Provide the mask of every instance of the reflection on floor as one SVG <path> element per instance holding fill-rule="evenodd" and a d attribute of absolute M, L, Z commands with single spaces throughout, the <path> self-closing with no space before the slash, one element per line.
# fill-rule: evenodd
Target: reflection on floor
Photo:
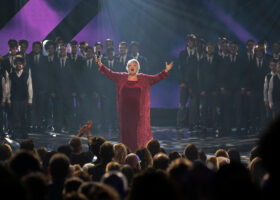
<path fill-rule="evenodd" d="M 153 135 L 155 139 L 158 139 L 161 145 L 166 151 L 168 153 L 172 151 L 176 151 L 182 153 L 184 149 L 187 144 L 191 143 L 195 144 L 198 148 L 202 150 L 208 155 L 213 155 L 217 149 L 222 148 L 227 149 L 231 148 L 235 148 L 239 150 L 242 156 L 243 160 L 247 160 L 250 150 L 258 143 L 258 135 L 254 134 L 243 134 L 233 133 L 229 135 L 225 136 L 219 136 L 214 133 L 209 131 L 202 133 L 198 131 L 188 131 L 188 129 L 183 129 L 177 130 L 173 127 L 157 127 L 153 126 L 152 129 Z M 49 132 L 47 133 L 32 133 L 28 134 L 28 137 L 34 140 L 36 147 L 41 147 L 43 146 L 48 148 L 48 150 L 56 150 L 59 145 L 68 143 L 70 139 L 76 135 L 76 133 L 59 133 Z M 98 136 L 102 136 L 114 144 L 119 142 L 119 136 L 115 136 L 110 133 L 97 134 Z M 14 149 L 18 149 L 20 140 L 11 140 L 6 137 L 6 141 L 10 143 Z M 86 137 L 82 137 L 84 150 L 87 150 L 87 141 Z M 91 135 L 95 135 L 94 133 Z"/>

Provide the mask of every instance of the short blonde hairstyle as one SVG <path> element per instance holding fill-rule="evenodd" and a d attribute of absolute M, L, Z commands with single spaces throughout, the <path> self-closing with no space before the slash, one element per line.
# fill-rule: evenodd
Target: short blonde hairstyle
<path fill-rule="evenodd" d="M 139 72 L 140 68 L 140 64 L 138 60 L 136 59 L 131 59 L 127 62 L 126 69 L 128 72 L 128 65 L 133 62 L 135 62 L 137 64 L 138 68 L 137 73 Z"/>

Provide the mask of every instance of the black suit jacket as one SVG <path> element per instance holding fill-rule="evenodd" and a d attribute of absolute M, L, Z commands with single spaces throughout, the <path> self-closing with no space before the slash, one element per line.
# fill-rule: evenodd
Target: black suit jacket
<path fill-rule="evenodd" d="M 93 57 L 93 62 L 91 67 L 87 66 L 87 59 L 84 58 L 84 65 L 82 74 L 83 79 L 82 88 L 82 93 L 84 93 L 90 96 L 91 95 L 94 93 L 98 93 L 99 92 L 98 88 L 99 90 L 98 84 L 99 76 L 101 76 L 100 71 L 99 73 L 97 64 L 94 63 L 94 59 Z"/>
<path fill-rule="evenodd" d="M 197 87 L 198 83 L 198 75 L 199 71 L 198 70 L 198 66 L 196 54 L 188 56 L 188 52 L 186 48 L 185 50 L 181 51 L 179 55 L 179 81 L 180 85 L 182 83 L 186 84 L 186 86 L 193 89 Z"/>
<path fill-rule="evenodd" d="M 250 89 L 255 93 L 262 95 L 263 91 L 263 86 L 265 75 L 270 71 L 269 66 L 269 62 L 267 57 L 264 57 L 263 59 L 262 66 L 260 67 L 257 66 L 257 61 L 256 57 L 254 60 L 254 64 L 251 67 L 250 72 L 248 75 L 248 84 Z"/>
<path fill-rule="evenodd" d="M 117 63 L 120 65 L 118 67 L 119 71 L 120 72 L 126 72 L 126 68 L 127 62 L 131 59 L 133 58 L 128 54 L 127 55 L 126 59 L 124 63 L 121 63 L 120 60 L 121 56 L 119 55 L 116 56 Z"/>
<path fill-rule="evenodd" d="M 205 91 L 209 93 L 209 92 L 213 92 L 218 90 L 217 77 L 218 79 L 217 71 L 218 73 L 218 66 L 219 62 L 218 57 L 217 55 L 213 55 L 213 58 L 212 63 L 208 62 L 207 57 L 204 57 L 202 61 L 201 68 L 201 87 L 201 91 Z"/>
<path fill-rule="evenodd" d="M 147 67 L 149 67 L 148 64 L 147 58 L 141 55 L 139 55 L 137 59 L 140 65 L 140 69 L 139 73 L 150 74 L 151 72 L 151 70 Z M 132 59 L 133 57 L 131 54 L 130 58 Z"/>
<path fill-rule="evenodd" d="M 31 71 L 32 81 L 33 90 L 34 94 L 38 93 L 39 92 L 44 91 L 43 83 L 44 73 L 44 66 L 45 56 L 42 55 L 44 54 L 40 54 L 39 61 L 39 63 L 35 63 L 34 58 L 35 55 L 32 51 L 28 56 L 27 61 L 27 65 L 29 65 L 25 67 L 26 70 L 30 70 Z"/>
<path fill-rule="evenodd" d="M 71 62 L 70 58 L 67 57 L 65 64 L 65 66 L 61 66 L 60 59 L 60 58 L 57 59 L 56 66 L 57 70 L 57 74 L 56 79 L 57 77 L 56 84 L 56 94 L 61 97 L 67 98 L 71 97 L 72 92 L 76 92 L 76 90 L 71 71 L 72 65 L 71 67 L 72 62 Z"/>
<path fill-rule="evenodd" d="M 56 55 L 55 55 L 52 61 L 48 59 L 48 56 L 44 57 L 43 72 L 44 76 L 40 78 L 42 78 L 44 91 L 48 94 L 54 93 L 58 92 L 56 90 L 58 78 L 58 70 L 59 68 L 58 63 L 58 59 Z"/>
<path fill-rule="evenodd" d="M 112 80 L 109 79 L 103 75 L 101 75 L 100 78 L 99 82 L 100 90 L 100 94 L 105 97 L 109 97 L 116 94 L 115 93 L 116 87 Z M 116 58 L 112 59 L 114 60 L 113 66 L 109 66 L 109 63 L 108 58 L 105 57 L 103 61 L 102 62 L 104 65 L 110 69 L 115 72 L 119 72 L 120 71 L 119 66 L 118 60 Z"/>

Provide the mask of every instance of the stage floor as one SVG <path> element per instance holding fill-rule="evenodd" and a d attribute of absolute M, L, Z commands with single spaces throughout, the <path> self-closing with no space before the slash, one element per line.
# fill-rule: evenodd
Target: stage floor
<path fill-rule="evenodd" d="M 238 149 L 242 157 L 242 160 L 248 160 L 249 153 L 252 148 L 257 144 L 258 140 L 258 134 L 244 134 L 232 133 L 226 136 L 217 136 L 214 132 L 206 131 L 208 132 L 190 131 L 187 129 L 183 129 L 177 130 L 173 127 L 163 127 L 153 126 L 152 130 L 154 138 L 158 140 L 163 148 L 164 148 L 168 154 L 172 151 L 176 151 L 182 153 L 187 144 L 191 143 L 195 144 L 198 148 L 202 150 L 208 155 L 213 155 L 217 149 L 222 148 L 226 149 L 233 148 Z M 33 132 L 35 133 L 29 133 L 28 137 L 34 140 L 36 147 L 46 147 L 50 150 L 56 150 L 58 146 L 68 143 L 70 139 L 76 135 L 76 133 L 57 133 L 53 132 L 39 133 Z M 102 136 L 114 144 L 120 142 L 119 136 L 112 136 L 111 133 L 101 133 L 97 136 Z M 20 140 L 11 140 L 6 137 L 6 141 L 10 143 L 14 149 L 19 148 L 19 144 Z M 87 143 L 87 139 L 84 137 L 82 137 L 84 150 L 88 149 Z"/>

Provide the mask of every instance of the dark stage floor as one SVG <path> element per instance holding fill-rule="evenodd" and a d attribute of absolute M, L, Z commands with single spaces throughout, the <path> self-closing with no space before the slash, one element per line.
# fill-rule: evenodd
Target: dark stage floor
<path fill-rule="evenodd" d="M 182 153 L 184 149 L 187 144 L 191 143 L 195 144 L 198 148 L 202 149 L 207 155 L 213 155 L 217 149 L 222 148 L 226 149 L 234 147 L 239 150 L 243 160 L 246 161 L 248 158 L 250 150 L 257 144 L 258 139 L 258 135 L 254 134 L 249 134 L 249 135 L 233 133 L 227 136 L 221 136 L 217 137 L 215 133 L 209 131 L 203 133 L 196 131 L 189 131 L 186 129 L 177 130 L 173 127 L 163 127 L 153 126 L 152 131 L 155 139 L 158 139 L 161 145 L 166 151 L 168 153 L 172 151 L 177 151 Z M 59 145 L 68 143 L 69 139 L 76 135 L 73 133 L 59 133 L 49 132 L 47 133 L 29 133 L 28 137 L 33 139 L 35 143 L 36 147 L 46 147 L 50 150 L 56 150 Z M 101 135 L 113 143 L 119 143 L 119 136 L 113 136 L 109 133 L 105 134 L 97 134 Z M 6 137 L 6 141 L 10 143 L 15 150 L 19 147 L 18 140 L 14 141 L 7 138 Z M 83 136 L 83 145 L 85 150 L 87 150 L 87 139 Z"/>

